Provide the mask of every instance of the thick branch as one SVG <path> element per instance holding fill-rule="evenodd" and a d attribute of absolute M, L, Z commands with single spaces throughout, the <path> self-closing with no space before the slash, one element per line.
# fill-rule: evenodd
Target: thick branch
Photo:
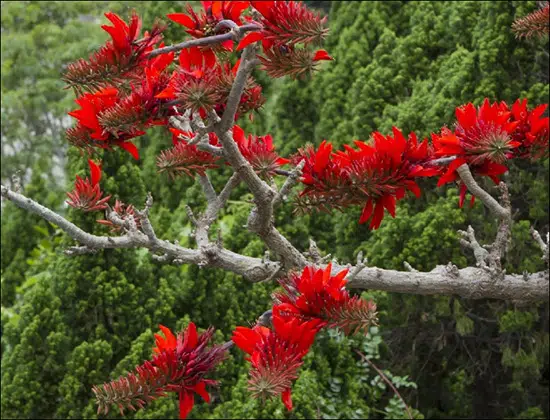
<path fill-rule="evenodd" d="M 248 219 L 248 226 L 249 230 L 259 235 L 269 249 L 281 257 L 283 264 L 287 269 L 294 268 L 301 268 L 307 264 L 307 260 L 273 225 L 273 203 L 277 193 L 257 175 L 250 164 L 242 155 L 229 130 L 233 123 L 235 114 L 247 79 L 252 71 L 255 61 L 254 45 L 246 47 L 241 57 L 241 61 L 221 121 L 216 122 L 214 126 L 217 135 L 223 147 L 223 152 L 226 159 L 231 165 L 236 173 L 239 173 L 253 195 L 255 205 Z"/>
<path fill-rule="evenodd" d="M 366 267 L 361 270 L 348 285 L 350 288 L 380 290 L 391 292 L 426 295 L 456 295 L 471 299 L 498 299 L 522 302 L 538 301 L 549 302 L 549 290 L 548 271 L 531 274 L 526 276 L 519 274 L 505 275 L 502 281 L 495 282 L 493 276 L 488 272 L 480 268 L 470 267 L 458 270 L 451 270 L 446 266 L 437 266 L 434 270 L 427 272 L 407 272 Z M 333 274 L 347 267 L 333 266 Z"/>

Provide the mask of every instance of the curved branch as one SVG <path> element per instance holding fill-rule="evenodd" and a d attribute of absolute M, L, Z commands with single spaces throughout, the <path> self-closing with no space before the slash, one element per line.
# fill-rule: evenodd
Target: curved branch
<path fill-rule="evenodd" d="M 467 164 L 465 163 L 458 168 L 457 171 L 460 177 L 470 192 L 472 194 L 478 198 L 495 214 L 500 218 L 503 219 L 510 217 L 510 213 L 507 209 L 502 206 L 488 193 L 482 188 L 479 185 L 475 180 Z"/>

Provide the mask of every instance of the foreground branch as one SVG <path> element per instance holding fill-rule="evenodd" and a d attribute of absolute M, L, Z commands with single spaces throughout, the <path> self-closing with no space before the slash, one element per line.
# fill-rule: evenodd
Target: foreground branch
<path fill-rule="evenodd" d="M 549 287 L 548 270 L 530 275 L 505 275 L 503 281 L 495 282 L 491 274 L 480 268 L 469 267 L 459 270 L 453 266 L 439 266 L 429 272 L 405 272 L 367 267 L 362 263 L 361 269 L 333 264 L 333 275 L 346 268 L 355 274 L 348 284 L 350 288 L 425 295 L 454 295 L 472 299 L 500 299 L 520 302 L 549 301 Z M 31 212 L 56 225 L 83 246 L 73 248 L 75 255 L 110 248 L 144 248 L 161 253 L 155 256 L 158 261 L 180 264 L 192 264 L 207 267 L 218 268 L 241 275 L 251 282 L 256 282 L 274 279 L 287 273 L 289 269 L 267 259 L 244 256 L 215 245 L 207 249 L 189 249 L 156 237 L 153 230 L 148 232 L 156 239 L 151 240 L 144 232 L 138 231 L 118 237 L 97 236 L 87 233 L 61 216 L 21 194 L 11 191 L 6 186 L 1 186 L 1 195 L 23 209 Z M 146 212 L 141 212 L 142 221 L 147 217 Z"/>

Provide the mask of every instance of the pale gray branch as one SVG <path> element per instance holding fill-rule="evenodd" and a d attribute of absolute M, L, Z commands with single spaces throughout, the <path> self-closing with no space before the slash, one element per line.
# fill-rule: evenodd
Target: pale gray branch
<path fill-rule="evenodd" d="M 273 203 L 273 207 L 275 208 L 281 204 L 286 198 L 286 197 L 290 191 L 297 183 L 302 174 L 302 171 L 305 165 L 305 160 L 301 160 L 297 166 L 291 171 L 280 190 L 275 197 Z"/>
<path fill-rule="evenodd" d="M 495 281 L 493 275 L 485 270 L 474 267 L 469 267 L 454 271 L 442 265 L 429 272 L 408 272 L 366 267 L 351 281 L 347 287 L 359 289 L 381 290 L 391 292 L 426 295 L 456 295 L 471 299 L 500 299 L 520 302 L 549 301 L 549 292 L 548 271 L 535 273 L 527 275 L 527 282 L 523 274 L 506 274 L 502 281 Z M 333 265 L 333 275 L 347 267 Z"/>
<path fill-rule="evenodd" d="M 546 244 L 544 241 L 541 236 L 539 232 L 532 227 L 531 227 L 530 231 L 534 239 L 540 248 L 543 254 L 542 257 L 543 261 L 548 265 L 549 261 L 549 246 L 550 234 L 548 233 L 547 232 L 546 239 Z"/>
<path fill-rule="evenodd" d="M 461 179 L 467 187 L 471 194 L 472 194 L 478 198 L 497 216 L 502 219 L 510 217 L 510 212 L 506 208 L 502 206 L 488 193 L 479 186 L 475 180 L 467 164 L 462 164 L 457 170 L 458 173 Z"/>

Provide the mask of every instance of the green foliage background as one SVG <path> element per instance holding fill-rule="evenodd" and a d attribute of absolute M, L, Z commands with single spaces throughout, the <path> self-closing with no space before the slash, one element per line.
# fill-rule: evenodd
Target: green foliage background
<path fill-rule="evenodd" d="M 246 325 L 267 309 L 274 284 L 250 284 L 238 276 L 217 270 L 157 264 L 146 251 L 106 250 L 93 255 L 69 258 L 61 252 L 72 243 L 55 227 L 3 202 L 1 267 L 2 283 L 2 418 L 95 418 L 91 386 L 118 377 L 149 357 L 158 323 L 180 330 L 190 319 L 202 329 L 214 324 L 219 342 L 227 340 L 236 325 Z M 548 40 L 518 41 L 509 30 L 513 20 L 534 10 L 536 2 L 309 2 L 328 13 L 331 31 L 325 47 L 335 58 L 309 81 L 270 80 L 258 73 L 268 98 L 264 111 L 244 127 L 261 135 L 270 130 L 282 154 L 289 155 L 304 145 L 328 139 L 337 145 L 368 138 L 373 129 L 387 134 L 393 125 L 424 137 L 453 120 L 455 107 L 468 101 L 529 99 L 531 105 L 548 101 Z M 247 365 L 242 354 L 234 349 L 215 377 L 223 384 L 213 391 L 213 405 L 197 404 L 191 418 L 406 418 L 405 408 L 355 350 L 371 356 L 393 381 L 417 417 L 548 418 L 548 305 L 521 307 L 513 303 L 391 294 L 369 290 L 363 294 L 378 301 L 381 324 L 365 337 L 346 338 L 332 331 L 320 336 L 308 357 L 292 393 L 296 409 L 288 414 L 278 400 L 262 404 L 247 395 Z M 183 9 L 183 2 L 155 2 L 2 2 L 2 181 L 21 168 L 25 194 L 55 209 L 86 230 L 106 234 L 105 228 L 94 222 L 94 215 L 83 215 L 62 205 L 63 192 L 71 189 L 75 174 L 86 174 L 85 159 L 64 144 L 63 131 L 70 123 L 64 115 L 74 107 L 72 91 L 64 90 L 60 75 L 64 64 L 87 55 L 108 37 L 99 26 L 107 9 L 126 16 L 133 7 L 143 16 L 145 28 L 157 17 Z M 295 244 L 305 250 L 310 237 L 341 262 L 350 262 L 361 249 L 371 265 L 402 270 L 403 260 L 423 271 L 451 261 L 459 267 L 474 263 L 470 255 L 459 247 L 456 231 L 472 224 L 482 241 L 491 241 L 496 225 L 479 202 L 471 209 L 458 209 L 456 188 L 436 189 L 434 181 L 425 181 L 423 199 L 400 202 L 395 220 L 387 217 L 378 231 L 372 232 L 357 224 L 360 208 L 341 213 L 295 216 L 288 204 L 277 217 L 277 223 Z M 142 158 L 138 163 L 120 151 L 105 154 L 103 187 L 116 198 L 141 207 L 147 190 L 156 198 L 151 217 L 159 236 L 192 246 L 189 221 L 183 207 L 188 204 L 198 211 L 204 204 L 200 189 L 188 178 L 171 181 L 155 172 L 155 155 L 170 144 L 170 136 L 160 127 L 138 141 Z M 514 163 L 508 176 L 515 211 L 514 242 L 505 260 L 508 272 L 541 271 L 540 252 L 529 237 L 529 226 L 548 232 L 548 165 L 547 161 Z M 243 229 L 250 205 L 244 188 L 236 191 L 219 222 L 227 248 L 255 256 L 264 255 L 263 243 Z M 161 400 L 129 418 L 176 418 L 176 397 Z M 172 24 L 165 35 L 171 42 L 183 38 L 183 30 Z M 219 189 L 227 174 L 223 170 L 212 178 Z M 115 409 L 106 417 L 119 418 Z"/>

